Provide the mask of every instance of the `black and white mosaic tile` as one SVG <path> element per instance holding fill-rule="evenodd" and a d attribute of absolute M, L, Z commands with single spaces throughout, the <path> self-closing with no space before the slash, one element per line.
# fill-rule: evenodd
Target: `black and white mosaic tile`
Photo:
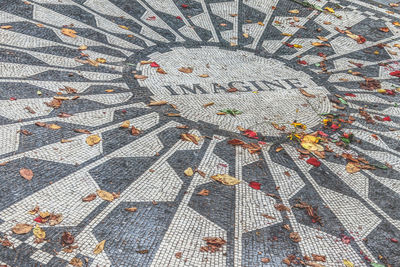
<path fill-rule="evenodd" d="M 400 69 L 400 8 L 387 1 L 339 0 L 71 0 L 3 0 L 0 4 L 0 169 L 0 239 L 10 241 L 13 245 L 0 245 L 0 266 L 71 266 L 71 259 L 80 258 L 84 266 L 155 266 L 287 266 L 285 259 L 293 255 L 304 262 L 292 261 L 292 266 L 358 267 L 363 266 L 400 266 L 400 138 L 399 78 L 389 74 Z M 351 115 L 356 120 L 345 128 L 360 140 L 346 148 L 333 146 L 334 152 L 322 159 L 320 168 L 313 167 L 300 158 L 296 145 L 271 124 L 276 123 L 291 129 L 293 120 L 305 124 L 309 133 L 321 129 L 322 115 L 327 113 Z M 40 225 L 47 235 L 45 242 L 37 243 L 32 232 L 22 235 L 13 234 L 12 229 L 18 222 L 34 225 L 36 216 L 28 212 L 37 206 L 42 210 L 63 215 L 63 221 L 56 226 Z M 347 173 L 345 159 L 334 157 L 336 153 L 351 153 L 379 166 L 386 164 L 389 168 Z M 232 138 L 254 141 L 240 135 L 238 126 L 257 132 L 262 149 L 260 154 L 250 154 L 248 150 L 226 144 Z M 278 211 L 275 206 L 280 203 L 290 208 L 299 201 L 307 202 L 318 211 L 323 223 L 312 221 L 305 210 Z M 220 252 L 201 252 L 205 237 L 220 237 L 227 241 Z M 89 202 L 81 202 L 83 198 L 99 189 L 121 194 L 111 202 L 98 198 Z M 63 252 L 59 239 L 65 230 L 74 234 L 77 248 L 70 253 Z M 228 174 L 242 181 L 236 186 L 221 185 L 209 177 L 216 174 Z M 100 136 L 101 142 L 93 147 L 84 142 L 88 136 L 73 129 L 85 129 Z M 358 112 L 362 107 L 373 116 L 388 117 L 392 119 L 368 124 Z M 188 132 L 204 137 L 197 145 L 180 139 L 180 133 Z M 363 89 L 361 84 L 372 80 L 380 83 L 379 89 L 388 89 L 389 93 Z M 119 126 L 127 120 L 142 132 L 136 136 Z M 66 97 L 59 109 L 46 105 L 54 96 Z M 33 180 L 24 180 L 18 173 L 22 167 L 34 171 Z M 243 111 L 239 116 L 217 115 L 220 110 L 232 108 Z M 329 101 L 338 94 L 347 102 L 344 109 Z M 54 130 L 36 126 L 37 122 L 60 125 L 60 129 Z M 313 254 L 326 256 L 326 261 L 302 260 Z M 94 254 L 95 246 L 106 239 L 104 251 Z M 288 235 L 295 231 L 302 237 L 300 242 L 293 242 Z M 183 173 L 189 167 L 202 170 L 189 177 Z M 147 106 L 149 102 L 162 100 L 173 105 Z M 76 37 L 67 36 L 60 31 L 66 28 L 76 31 Z M 257 191 L 247 184 L 253 181 L 258 182 L 262 188 Z M 193 68 L 191 74 L 178 71 L 180 67 Z M 366 37 L 365 42 L 357 42 L 351 35 Z M 303 88 L 315 98 L 306 97 L 297 88 Z M 203 189 L 209 190 L 209 196 L 197 195 Z M 124 211 L 131 206 L 137 207 L 136 213 Z M 77 90 L 69 95 L 64 89 L 69 87 Z M 323 42 L 328 46 L 314 46 L 312 42 Z M 339 132 L 330 132 L 332 139 L 339 136 Z M 179 111 L 180 117 L 165 116 Z M 134 79 L 135 74 L 148 77 L 144 79 Z M 230 88 L 237 88 L 237 93 L 226 92 Z M 185 124 L 190 130 L 178 129 Z M 156 62 L 152 66 L 141 61 Z M 73 114 L 68 118 L 59 113 Z M 277 154 L 277 146 L 284 149 Z"/>

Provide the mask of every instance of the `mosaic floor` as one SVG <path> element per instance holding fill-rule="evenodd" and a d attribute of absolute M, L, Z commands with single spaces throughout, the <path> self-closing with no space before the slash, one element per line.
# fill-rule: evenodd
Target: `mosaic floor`
<path fill-rule="evenodd" d="M 400 6 L 393 1 L 339 0 L 122 0 L 2 0 L 0 9 L 0 266 L 124 266 L 128 267 L 227 266 L 399 267 L 400 261 L 400 109 L 398 105 L 400 90 Z"/>

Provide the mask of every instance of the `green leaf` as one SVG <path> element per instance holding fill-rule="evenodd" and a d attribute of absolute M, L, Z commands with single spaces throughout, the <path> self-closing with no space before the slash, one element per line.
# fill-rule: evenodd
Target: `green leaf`
<path fill-rule="evenodd" d="M 372 263 L 370 264 L 374 267 L 385 267 L 385 265 L 376 263 Z"/>
<path fill-rule="evenodd" d="M 235 116 L 236 115 L 242 114 L 244 112 L 234 109 L 223 109 L 225 110 L 220 110 L 220 112 L 221 112 Z"/>
<path fill-rule="evenodd" d="M 341 103 L 347 105 L 348 104 L 347 101 L 341 98 L 338 98 Z"/>
<path fill-rule="evenodd" d="M 341 140 L 346 144 L 350 144 L 351 141 L 347 138 L 343 137 L 340 137 Z"/>

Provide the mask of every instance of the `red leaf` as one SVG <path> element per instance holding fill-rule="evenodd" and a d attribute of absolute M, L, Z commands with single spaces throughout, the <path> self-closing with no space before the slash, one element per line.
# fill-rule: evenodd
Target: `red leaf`
<path fill-rule="evenodd" d="M 149 65 L 152 67 L 160 68 L 159 67 L 161 66 L 159 65 L 155 62 L 153 62 Z"/>
<path fill-rule="evenodd" d="M 176 16 L 176 19 L 182 20 L 183 19 L 179 16 Z"/>
<path fill-rule="evenodd" d="M 398 240 L 394 238 L 389 239 L 392 241 L 390 242 L 398 243 Z"/>
<path fill-rule="evenodd" d="M 155 16 L 151 16 L 151 17 L 146 18 L 146 20 L 153 21 L 157 18 Z"/>
<path fill-rule="evenodd" d="M 345 93 L 346 96 L 355 97 L 356 97 L 356 95 L 351 93 Z"/>
<path fill-rule="evenodd" d="M 257 134 L 257 133 L 248 129 L 246 130 L 245 130 L 243 134 L 248 137 L 251 138 L 258 139 Z"/>
<path fill-rule="evenodd" d="M 190 7 L 186 4 L 182 4 L 181 7 L 183 8 L 187 8 Z"/>
<path fill-rule="evenodd" d="M 319 167 L 321 164 L 321 162 L 317 159 L 313 157 L 310 158 L 306 161 L 307 163 L 316 167 Z"/>
<path fill-rule="evenodd" d="M 335 124 L 332 124 L 331 127 L 334 131 L 338 130 L 339 128 L 340 127 Z"/>
<path fill-rule="evenodd" d="M 400 79 L 400 70 L 399 70 L 389 73 L 391 76 L 399 77 Z"/>
<path fill-rule="evenodd" d="M 17 100 L 18 99 L 14 97 L 10 97 L 10 100 L 13 101 Z"/>
<path fill-rule="evenodd" d="M 308 63 L 304 60 L 300 60 L 299 59 L 298 64 L 304 65 L 307 65 Z"/>
<path fill-rule="evenodd" d="M 388 116 L 387 116 L 383 118 L 383 121 L 392 121 L 390 117 Z"/>
<path fill-rule="evenodd" d="M 252 181 L 252 182 L 249 183 L 249 186 L 253 188 L 253 189 L 260 190 L 261 184 L 257 182 Z"/>
<path fill-rule="evenodd" d="M 38 217 L 33 220 L 40 223 L 43 223 L 42 219 L 39 215 Z"/>

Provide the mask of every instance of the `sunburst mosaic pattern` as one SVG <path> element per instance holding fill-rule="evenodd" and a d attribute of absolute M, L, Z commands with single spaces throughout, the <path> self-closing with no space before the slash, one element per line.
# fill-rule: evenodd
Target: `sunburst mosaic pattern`
<path fill-rule="evenodd" d="M 353 0 L 230 0 L 34 0 L 30 1 L 3 0 L 0 6 L 0 242 L 0 266 L 247 266 L 400 266 L 400 125 L 400 108 L 397 104 L 400 72 L 400 17 L 396 3 Z M 323 155 L 304 150 L 296 139 L 287 136 L 296 130 L 293 121 L 305 125 L 307 133 L 317 132 L 331 143 Z M 216 252 L 204 251 L 206 237 L 216 237 L 227 242 Z M 210 177 L 218 174 L 228 174 L 242 182 L 233 186 L 221 184 Z M 368 168 L 350 172 L 348 161 L 361 158 Z M 82 201 L 100 190 L 113 193 L 111 202 L 99 197 Z M 255 144 L 257 151 L 228 143 L 232 138 Z M 63 215 L 52 226 L 44 212 Z M 19 224 L 36 228 L 23 234 L 14 227 Z M 180 138 L 185 132 L 199 138 L 193 142 Z M 355 139 L 348 145 L 334 141 L 345 140 L 351 132 Z M 256 134 L 258 139 L 245 137 L 242 133 L 247 129 Z M 100 142 L 91 145 L 87 137 L 97 135 Z M 338 125 L 324 124 L 331 117 L 338 119 Z M 318 158 L 319 166 L 310 165 L 309 157 Z M 65 241 L 65 231 L 74 237 L 71 244 Z M 168 101 L 163 105 L 147 105 L 152 101 Z M 189 167 L 196 171 L 192 174 L 184 173 Z M 38 238 L 41 228 L 45 233 L 45 238 Z M 236 111 L 242 114 L 224 114 Z"/>

